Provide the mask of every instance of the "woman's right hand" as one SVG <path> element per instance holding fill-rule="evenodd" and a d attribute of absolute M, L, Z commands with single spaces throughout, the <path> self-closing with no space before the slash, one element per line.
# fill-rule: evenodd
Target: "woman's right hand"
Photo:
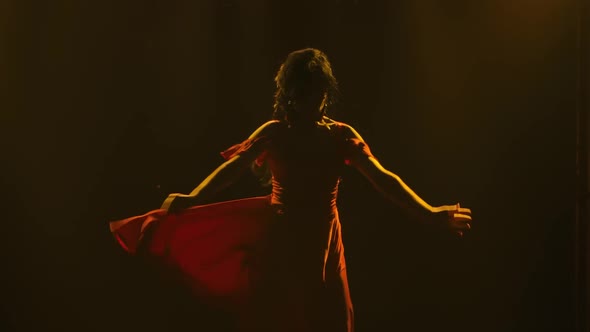
<path fill-rule="evenodd" d="M 440 225 L 461 237 L 468 231 L 471 229 L 471 225 L 472 219 L 471 214 L 471 210 L 468 208 L 461 207 L 459 203 L 455 205 L 446 205 L 434 208 L 433 211 L 435 215 L 436 222 Z"/>

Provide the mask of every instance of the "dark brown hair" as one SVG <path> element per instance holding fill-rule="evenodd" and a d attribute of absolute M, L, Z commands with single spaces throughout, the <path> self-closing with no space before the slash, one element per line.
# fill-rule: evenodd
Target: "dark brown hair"
<path fill-rule="evenodd" d="M 331 65 L 326 54 L 317 49 L 311 48 L 306 48 L 290 53 L 280 67 L 275 77 L 276 89 L 274 97 L 274 109 L 273 118 L 281 120 L 289 116 L 293 109 L 293 105 L 301 98 L 314 89 L 320 89 L 327 94 L 327 105 L 331 105 L 336 101 L 338 93 L 338 83 L 332 72 Z"/>

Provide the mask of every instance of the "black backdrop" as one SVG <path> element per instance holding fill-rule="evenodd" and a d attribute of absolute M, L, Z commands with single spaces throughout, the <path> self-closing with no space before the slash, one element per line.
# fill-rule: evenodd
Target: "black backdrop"
<path fill-rule="evenodd" d="M 241 140 L 271 115 L 274 72 L 289 51 L 309 46 L 323 49 L 330 57 L 344 96 L 332 115 L 355 126 L 385 166 L 397 173 L 431 204 L 451 204 L 458 201 L 474 210 L 474 231 L 461 242 L 413 224 L 378 195 L 353 171 L 345 177 L 339 199 L 358 331 L 573 331 L 574 311 L 573 235 L 575 192 L 576 16 L 575 1 L 528 1 L 520 0 L 440 1 L 330 0 L 316 1 L 226 0 L 212 1 L 3 1 L 0 10 L 0 31 L 2 183 L 6 193 L 2 233 L 2 321 L 8 331 L 82 330 L 87 331 L 169 330 L 196 327 L 203 317 L 188 311 L 186 298 L 159 281 L 115 245 L 106 222 L 156 208 L 168 192 L 188 192 L 222 161 L 218 152 Z M 265 193 L 248 175 L 218 199 L 234 198 Z"/>

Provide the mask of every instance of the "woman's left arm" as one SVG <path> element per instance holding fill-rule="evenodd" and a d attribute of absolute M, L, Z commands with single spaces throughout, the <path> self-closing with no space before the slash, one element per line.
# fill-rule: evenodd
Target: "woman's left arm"
<path fill-rule="evenodd" d="M 263 151 L 264 145 L 254 143 L 249 149 L 232 157 L 219 166 L 208 176 L 189 194 L 170 194 L 163 203 L 161 208 L 172 212 L 181 210 L 201 203 L 210 199 L 216 194 L 229 186 L 237 180 L 250 166 Z M 276 121 L 269 121 L 257 129 L 248 139 L 254 141 L 262 137 L 268 136 L 277 125 Z"/>
<path fill-rule="evenodd" d="M 219 192 L 226 188 L 236 181 L 248 168 L 248 166 L 253 160 L 249 161 L 247 156 L 237 155 L 223 163 L 208 176 L 189 194 L 170 194 L 162 204 L 161 208 L 172 212 L 187 208 L 198 204 L 209 199 Z"/>

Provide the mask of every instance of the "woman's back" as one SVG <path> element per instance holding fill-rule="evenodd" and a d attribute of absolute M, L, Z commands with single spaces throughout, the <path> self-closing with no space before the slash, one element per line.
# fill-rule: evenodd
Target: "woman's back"
<path fill-rule="evenodd" d="M 282 205 L 287 208 L 300 209 L 318 208 L 331 209 L 335 207 L 339 179 L 344 165 L 344 140 L 336 123 L 330 124 L 320 124 L 306 128 L 290 127 L 281 123 L 270 140 L 265 152 L 265 158 L 269 165 L 272 175 L 272 203 Z"/>

